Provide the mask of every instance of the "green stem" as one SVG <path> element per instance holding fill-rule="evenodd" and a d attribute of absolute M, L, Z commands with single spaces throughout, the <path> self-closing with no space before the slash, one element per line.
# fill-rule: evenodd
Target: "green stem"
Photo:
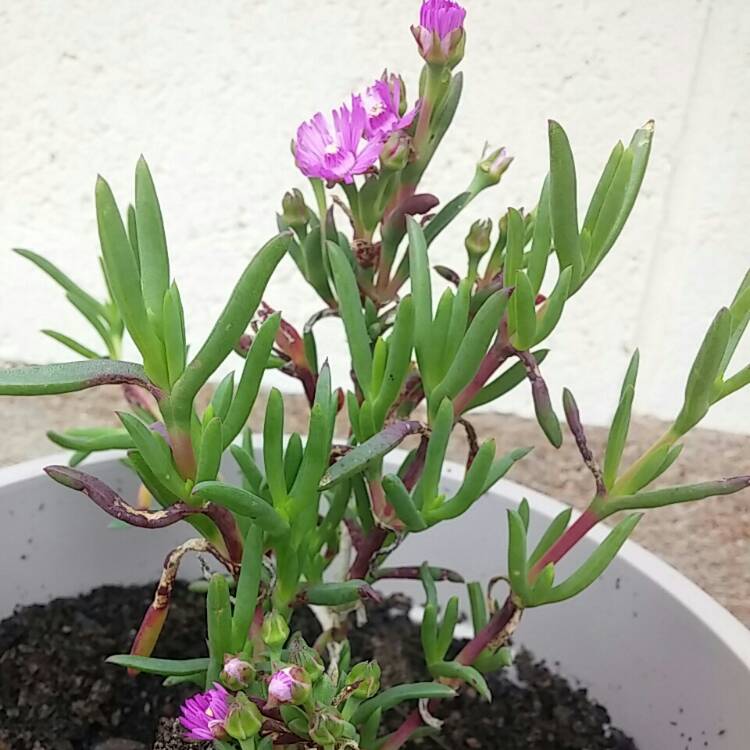
<path fill-rule="evenodd" d="M 314 178 L 310 180 L 315 197 L 320 224 L 321 250 L 322 256 L 325 257 L 326 245 L 326 222 L 327 204 L 324 183 L 319 179 Z"/>
<path fill-rule="evenodd" d="M 423 169 L 429 160 L 428 151 L 430 131 L 429 127 L 434 113 L 446 87 L 442 81 L 445 70 L 443 66 L 434 66 L 427 64 L 425 90 L 422 100 L 414 138 L 414 146 L 417 153 L 417 164 L 423 164 Z"/>
<path fill-rule="evenodd" d="M 342 183 L 342 187 L 348 201 L 354 224 L 354 239 L 365 238 L 366 233 L 363 225 L 360 206 L 359 193 L 355 184 L 353 183 L 350 184 Z"/>

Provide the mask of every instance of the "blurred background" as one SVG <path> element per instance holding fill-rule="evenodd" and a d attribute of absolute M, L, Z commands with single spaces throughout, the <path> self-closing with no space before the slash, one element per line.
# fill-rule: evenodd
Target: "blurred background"
<path fill-rule="evenodd" d="M 307 184 L 295 168 L 288 148 L 299 122 L 369 84 L 386 67 L 403 75 L 413 99 L 421 63 L 408 28 L 418 17 L 418 1 L 353 2 L 349 0 L 222 2 L 112 2 L 69 0 L 63 3 L 6 1 L 0 5 L 0 268 L 0 360 L 13 363 L 66 360 L 68 352 L 36 331 L 52 325 L 93 345 L 87 325 L 46 277 L 6 249 L 25 246 L 46 255 L 89 289 L 100 289 L 92 190 L 97 171 L 109 180 L 122 207 L 131 198 L 133 169 L 140 152 L 149 160 L 161 199 L 174 268 L 188 312 L 189 338 L 203 338 L 249 256 L 275 231 L 274 214 L 286 189 Z M 679 408 L 685 375 L 706 325 L 720 305 L 728 303 L 750 263 L 745 226 L 750 196 L 750 4 L 742 0 L 468 1 L 464 96 L 456 120 L 423 185 L 445 202 L 467 185 L 485 142 L 506 146 L 516 159 L 500 185 L 484 194 L 434 247 L 434 261 L 460 267 L 464 263 L 463 236 L 474 218 L 498 218 L 507 206 L 533 208 L 547 167 L 546 120 L 554 117 L 567 129 L 577 161 L 581 206 L 585 205 L 612 146 L 650 118 L 656 121 L 654 148 L 642 192 L 622 237 L 583 293 L 573 299 L 552 341 L 545 372 L 554 394 L 565 384 L 575 392 L 587 423 L 605 424 L 613 412 L 624 366 L 636 344 L 641 349 L 642 372 L 635 409 L 641 414 L 671 419 Z M 268 290 L 269 303 L 300 324 L 321 306 L 289 261 Z M 750 433 L 750 388 L 712 410 L 705 425 L 736 432 Z M 322 347 L 338 362 L 338 378 L 345 378 L 348 367 L 337 322 L 331 321 Z M 527 392 L 519 387 L 499 408 L 526 417 L 532 413 Z M 750 359 L 749 345 L 734 360 L 741 367 Z M 297 389 L 296 381 L 279 380 L 281 388 Z"/>

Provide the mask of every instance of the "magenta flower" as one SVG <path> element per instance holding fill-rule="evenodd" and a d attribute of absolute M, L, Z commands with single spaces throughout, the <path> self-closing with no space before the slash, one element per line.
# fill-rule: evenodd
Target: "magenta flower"
<path fill-rule="evenodd" d="M 413 121 L 417 112 L 417 107 L 401 115 L 401 107 L 402 85 L 399 76 L 392 74 L 388 77 L 384 76 L 368 88 L 362 97 L 362 101 L 367 117 L 365 128 L 365 135 L 367 139 L 379 138 L 384 140 L 392 133 L 409 127 Z"/>
<path fill-rule="evenodd" d="M 181 707 L 180 723 L 186 730 L 185 738 L 189 740 L 203 740 L 226 739 L 228 735 L 224 727 L 228 712 L 229 693 L 219 684 L 215 683 L 213 688 L 203 693 L 199 693 L 186 700 Z"/>
<path fill-rule="evenodd" d="M 360 96 L 353 96 L 351 109 L 344 105 L 332 112 L 333 127 L 321 113 L 317 113 L 310 121 L 302 123 L 298 129 L 294 149 L 296 164 L 307 177 L 324 179 L 330 182 L 352 183 L 354 176 L 367 172 L 378 159 L 383 139 L 379 138 L 363 140 L 367 123 L 367 115 Z"/>
<path fill-rule="evenodd" d="M 450 0 L 424 0 L 420 12 L 420 26 L 412 26 L 411 30 L 419 46 L 420 53 L 426 61 L 437 64 L 457 64 L 463 56 L 463 48 L 465 40 L 465 34 L 463 26 L 466 14 L 466 10 L 459 4 Z"/>

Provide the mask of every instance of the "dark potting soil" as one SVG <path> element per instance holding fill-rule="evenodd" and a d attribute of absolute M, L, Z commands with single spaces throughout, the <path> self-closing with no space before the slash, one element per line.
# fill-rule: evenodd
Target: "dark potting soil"
<path fill-rule="evenodd" d="M 55 600 L 48 605 L 25 607 L 0 624 L 0 750 L 151 750 L 160 720 L 164 718 L 156 747 L 160 750 L 197 749 L 200 745 L 184 745 L 173 735 L 172 720 L 178 713 L 180 703 L 194 688 L 163 688 L 159 677 L 143 675 L 131 680 L 123 669 L 102 663 L 108 655 L 128 651 L 136 627 L 152 598 L 153 586 L 137 587 L 101 587 L 82 597 Z M 413 742 L 425 750 L 496 750 L 638 750 L 630 738 L 610 725 L 606 709 L 590 700 L 585 690 L 570 683 L 523 651 L 516 658 L 515 677 L 504 671 L 487 678 L 494 697 L 490 706 L 468 688 L 437 715 L 445 721 L 442 735 Z M 422 661 L 419 629 L 407 619 L 408 601 L 392 597 L 385 605 L 370 609 L 368 625 L 351 631 L 352 652 L 357 660 L 376 658 L 381 665 L 383 686 L 429 678 Z M 178 658 L 205 654 L 204 598 L 179 585 L 155 656 Z M 300 611 L 296 626 L 309 638 L 315 638 L 317 625 L 309 611 Z M 397 728 L 410 707 L 387 713 L 387 729 Z"/>

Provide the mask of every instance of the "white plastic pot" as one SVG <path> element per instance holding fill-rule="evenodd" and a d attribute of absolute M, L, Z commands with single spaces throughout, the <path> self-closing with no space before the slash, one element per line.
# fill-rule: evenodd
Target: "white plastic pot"
<path fill-rule="evenodd" d="M 604 576 L 575 600 L 525 613 L 516 639 L 567 677 L 578 681 L 610 711 L 614 723 L 635 738 L 642 750 L 676 750 L 708 748 L 744 750 L 750 746 L 750 631 L 690 581 L 638 545 L 628 542 Z M 166 551 L 191 535 L 192 529 L 183 523 L 164 530 L 108 529 L 108 517 L 86 498 L 49 480 L 42 472 L 42 466 L 66 461 L 61 455 L 0 469 L 0 619 L 9 615 L 17 604 L 43 603 L 57 596 L 77 595 L 99 585 L 144 583 L 156 579 Z M 410 537 L 391 555 L 392 564 L 418 564 L 425 560 L 460 571 L 468 579 L 485 581 L 505 570 L 506 529 L 505 510 L 527 497 L 531 505 L 531 542 L 563 506 L 555 500 L 504 479 L 464 517 Z M 103 455 L 85 467 L 128 497 L 133 497 L 137 485 L 132 475 L 111 455 Z M 570 555 L 559 573 L 581 561 L 606 534 L 606 529 L 595 529 Z M 448 464 L 444 477 L 445 490 L 454 489 L 462 469 Z M 392 582 L 382 589 L 403 590 L 421 600 L 420 586 Z M 183 573 L 194 578 L 199 572 L 195 561 L 187 561 Z M 460 592 L 462 586 L 440 583 L 443 594 Z"/>

